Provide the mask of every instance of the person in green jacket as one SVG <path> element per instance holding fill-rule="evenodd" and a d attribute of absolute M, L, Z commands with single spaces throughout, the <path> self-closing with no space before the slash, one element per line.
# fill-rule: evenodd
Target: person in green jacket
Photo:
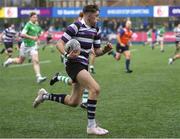
<path fill-rule="evenodd" d="M 149 28 L 146 34 L 147 34 L 147 40 L 144 45 L 148 45 L 149 44 L 150 45 L 152 49 L 154 49 L 153 38 L 153 29 L 151 28 Z"/>
<path fill-rule="evenodd" d="M 163 52 L 164 52 L 164 40 L 165 28 L 166 27 L 162 26 L 161 27 L 157 29 L 157 42 L 160 46 L 160 51 Z"/>
<path fill-rule="evenodd" d="M 4 67 L 6 67 L 10 65 L 11 64 L 22 64 L 27 56 L 30 56 L 32 60 L 33 67 L 36 75 L 37 83 L 40 83 L 46 80 L 46 77 L 43 77 L 40 72 L 39 58 L 37 46 L 37 42 L 40 35 L 42 31 L 40 26 L 37 24 L 38 20 L 37 14 L 35 12 L 31 12 L 33 13 L 30 13 L 30 19 L 26 24 L 23 29 L 21 35 L 23 39 L 22 43 L 20 47 L 19 57 L 15 58 L 10 58 L 6 60 L 3 64 Z"/>

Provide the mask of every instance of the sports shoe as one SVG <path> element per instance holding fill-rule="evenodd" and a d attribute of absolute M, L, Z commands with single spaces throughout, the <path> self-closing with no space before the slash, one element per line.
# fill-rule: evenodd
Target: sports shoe
<path fill-rule="evenodd" d="M 10 64 L 12 60 L 13 59 L 9 58 L 3 63 L 3 67 L 8 67 Z"/>
<path fill-rule="evenodd" d="M 45 81 L 47 78 L 48 77 L 41 77 L 41 76 L 37 78 L 37 83 L 41 83 Z"/>
<path fill-rule="evenodd" d="M 43 95 L 48 95 L 47 91 L 43 88 L 42 88 L 38 91 L 37 95 L 38 94 L 33 103 L 33 106 L 34 108 L 38 107 L 39 104 L 44 102 Z"/>
<path fill-rule="evenodd" d="M 98 135 L 105 135 L 109 133 L 109 131 L 98 126 L 90 128 L 87 127 L 87 134 Z"/>
<path fill-rule="evenodd" d="M 132 73 L 134 71 L 130 70 L 126 70 L 126 73 Z"/>
<path fill-rule="evenodd" d="M 172 64 L 173 62 L 173 58 L 169 58 L 168 63 L 168 64 Z"/>
<path fill-rule="evenodd" d="M 50 85 L 53 85 L 60 80 L 58 80 L 59 73 L 56 73 L 52 78 L 50 81 Z"/>
<path fill-rule="evenodd" d="M 87 103 L 81 103 L 80 106 L 81 108 L 86 109 L 87 109 Z"/>
<path fill-rule="evenodd" d="M 163 49 L 161 50 L 162 54 L 165 50 Z"/>

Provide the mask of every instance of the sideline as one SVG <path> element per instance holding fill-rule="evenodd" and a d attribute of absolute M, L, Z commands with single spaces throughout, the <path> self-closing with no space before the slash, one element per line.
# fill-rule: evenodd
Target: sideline
<path fill-rule="evenodd" d="M 23 67 L 32 65 L 32 63 L 25 63 L 24 64 L 10 65 L 8 68 Z M 46 61 L 41 61 L 38 63 L 43 64 L 51 63 L 51 61 L 49 60 L 44 60 Z"/>

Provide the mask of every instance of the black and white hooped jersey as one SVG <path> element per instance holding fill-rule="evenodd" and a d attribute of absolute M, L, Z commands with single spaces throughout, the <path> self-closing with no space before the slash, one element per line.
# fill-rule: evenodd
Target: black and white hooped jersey
<path fill-rule="evenodd" d="M 3 32 L 3 38 L 4 42 L 13 42 L 14 40 L 15 34 L 16 36 L 16 31 L 10 27 L 8 28 L 6 28 Z"/>
<path fill-rule="evenodd" d="M 174 30 L 176 39 L 176 41 L 180 41 L 180 28 L 178 27 L 177 26 Z"/>
<path fill-rule="evenodd" d="M 101 37 L 101 33 L 99 28 L 97 27 L 91 27 L 85 24 L 85 21 L 82 19 L 81 21 L 77 21 L 72 24 L 68 26 L 61 39 L 62 39 L 66 44 L 69 40 L 74 39 L 78 40 L 81 46 L 81 52 L 79 56 L 75 59 L 73 61 L 79 62 L 85 65 L 88 65 L 89 63 L 89 56 L 92 47 L 95 48 L 100 48 L 101 40 L 100 42 Z"/>

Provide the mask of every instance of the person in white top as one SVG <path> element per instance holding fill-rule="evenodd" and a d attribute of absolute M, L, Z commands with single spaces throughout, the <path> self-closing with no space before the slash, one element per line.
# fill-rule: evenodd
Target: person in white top
<path fill-rule="evenodd" d="M 6 52 L 6 53 L 8 56 L 8 58 L 12 56 L 13 50 L 13 43 L 17 34 L 16 30 L 15 32 L 15 28 L 14 24 L 12 24 L 6 28 L 2 33 L 0 36 L 0 41 L 1 39 L 4 43 L 5 48 L 1 51 L 1 53 Z"/>
<path fill-rule="evenodd" d="M 176 49 L 174 54 L 173 57 L 169 58 L 169 59 L 168 63 L 171 64 L 172 64 L 175 60 L 180 58 L 180 52 L 179 54 L 180 46 L 180 22 L 174 30 L 176 39 L 175 43 L 176 45 Z"/>

